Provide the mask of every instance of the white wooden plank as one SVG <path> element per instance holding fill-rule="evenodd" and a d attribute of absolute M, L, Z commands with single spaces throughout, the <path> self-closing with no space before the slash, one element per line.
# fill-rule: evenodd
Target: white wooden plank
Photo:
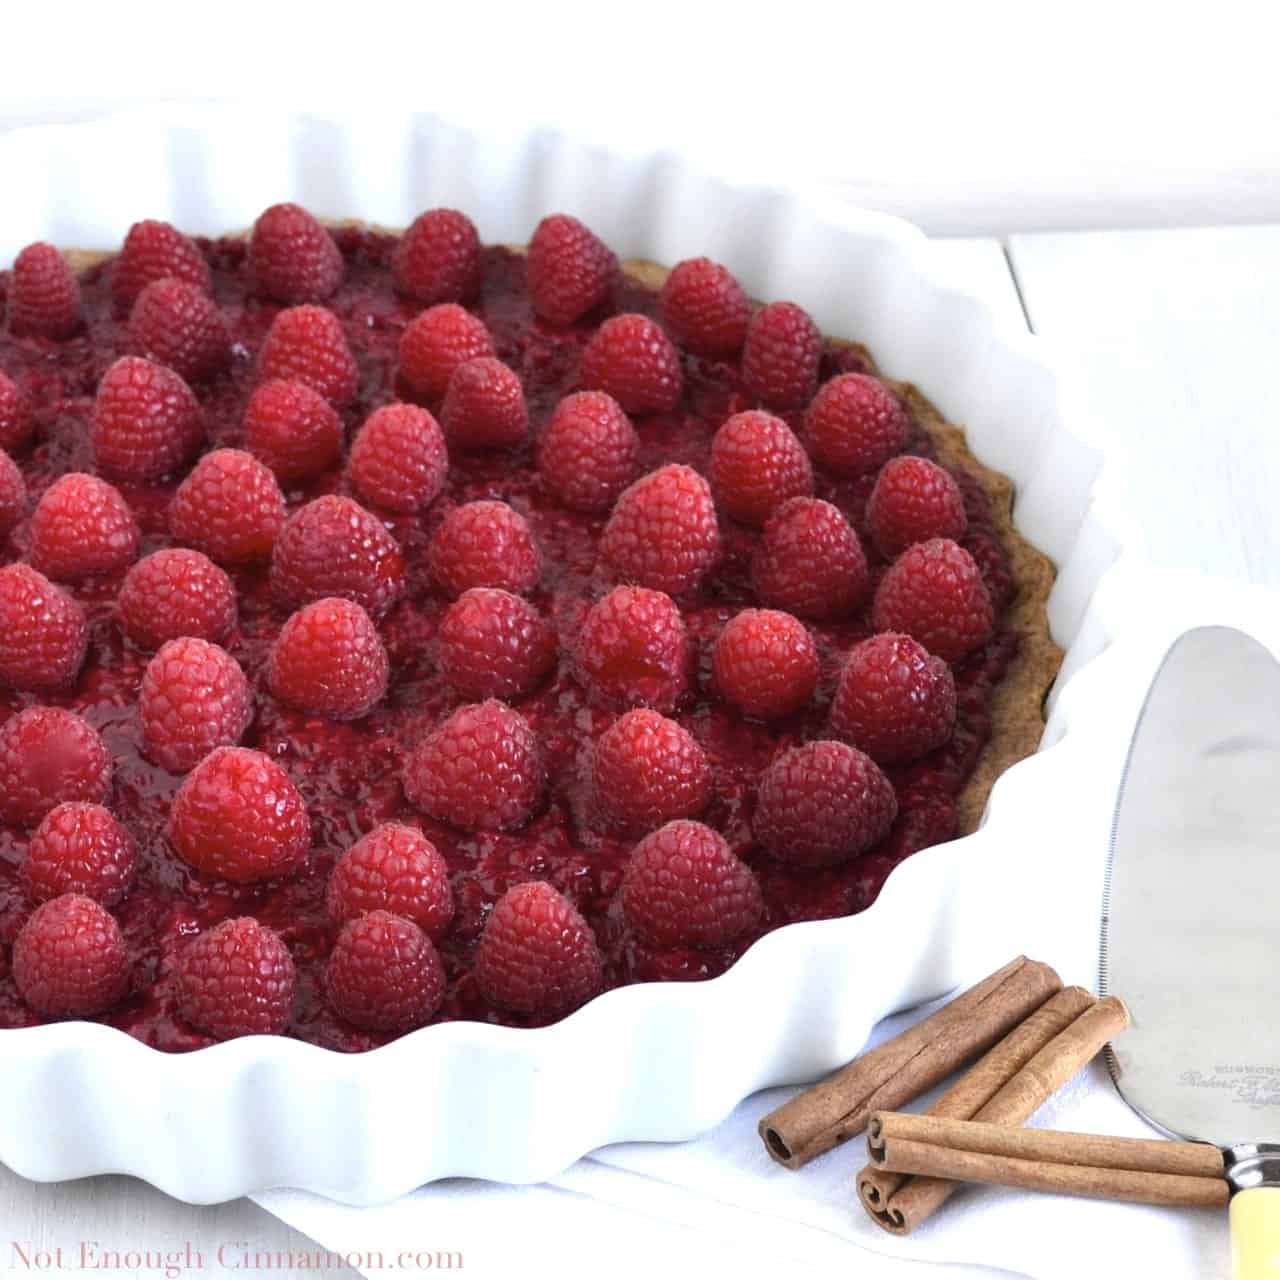
<path fill-rule="evenodd" d="M 942 238 L 933 241 L 934 252 L 941 258 L 954 281 L 984 298 L 1001 317 L 1018 326 L 1026 324 L 1023 308 L 1004 248 L 998 238 L 987 237 Z"/>
<path fill-rule="evenodd" d="M 1280 523 L 1273 514 L 1280 489 L 1280 393 L 1273 372 L 1280 341 L 1280 226 L 1015 236 L 1009 252 L 1033 328 L 1052 341 L 1078 410 L 1090 416 L 1127 455 L 1122 477 L 1129 510 L 1146 532 L 1154 562 L 1267 584 L 1280 584 Z"/>
<path fill-rule="evenodd" d="M 1069 164 L 1038 171 L 1031 156 L 1014 158 L 1005 153 L 991 153 L 987 164 L 975 172 L 951 173 L 945 166 L 923 167 L 917 155 L 912 166 L 868 176 L 824 175 L 816 184 L 850 202 L 904 217 L 933 234 L 955 236 L 1076 229 L 1137 227 L 1266 222 L 1280 214 L 1280 169 L 1258 157 L 1207 163 L 1203 170 L 1123 165 L 1090 168 L 1086 176 Z"/>

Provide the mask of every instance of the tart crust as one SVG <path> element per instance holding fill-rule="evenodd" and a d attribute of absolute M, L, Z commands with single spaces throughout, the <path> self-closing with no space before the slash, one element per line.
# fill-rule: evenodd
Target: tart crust
<path fill-rule="evenodd" d="M 1056 575 L 1054 563 L 1020 534 L 1013 521 L 1014 485 L 1008 477 L 978 461 L 969 448 L 963 427 L 948 422 L 915 384 L 885 379 L 905 400 L 932 441 L 941 464 L 968 472 L 981 484 L 990 502 L 995 526 L 1009 558 L 1014 591 L 1005 611 L 1005 622 L 1019 640 L 1018 652 L 1002 681 L 994 688 L 991 709 L 992 734 L 970 777 L 957 798 L 959 835 L 969 834 L 980 827 L 993 784 L 1008 768 L 1036 751 L 1045 727 L 1044 703 L 1064 657 L 1048 631 L 1047 600 Z M 623 262 L 623 270 L 635 281 L 656 291 L 665 281 L 670 269 L 652 261 L 634 259 Z M 69 249 L 62 254 L 77 275 L 115 254 L 109 252 Z M 880 376 L 873 356 L 861 343 L 835 338 L 858 352 L 870 370 Z M 398 235 L 400 230 L 354 220 L 338 220 L 328 225 L 361 227 Z M 514 249 L 522 253 L 526 246 L 512 245 Z"/>

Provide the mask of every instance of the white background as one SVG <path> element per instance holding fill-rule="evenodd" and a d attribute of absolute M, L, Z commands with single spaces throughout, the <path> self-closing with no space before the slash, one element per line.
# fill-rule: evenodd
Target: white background
<path fill-rule="evenodd" d="M 5 6 L 0 28 L 0 120 L 64 117 L 109 98 L 262 96 L 305 107 L 388 102 L 461 115 L 551 121 L 592 137 L 704 151 L 774 179 L 785 174 L 833 185 L 856 201 L 902 214 L 941 234 L 1273 220 L 1280 216 L 1280 99 L 1275 86 L 1276 6 L 1261 0 L 1155 4 L 1100 0 L 940 3 L 849 0 L 717 3 L 664 0 L 589 3 L 349 0 L 343 5 L 216 0 L 211 5 L 65 2 Z"/>

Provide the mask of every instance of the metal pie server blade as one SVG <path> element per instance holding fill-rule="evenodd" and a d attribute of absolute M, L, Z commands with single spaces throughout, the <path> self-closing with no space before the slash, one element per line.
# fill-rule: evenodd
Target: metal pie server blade
<path fill-rule="evenodd" d="M 1251 1206 L 1270 1198 L 1265 1216 L 1255 1213 L 1249 1241 L 1268 1240 L 1252 1251 L 1240 1244 L 1244 1196 L 1232 1201 L 1233 1232 L 1243 1264 L 1262 1257 L 1266 1270 L 1236 1269 L 1237 1276 L 1280 1276 L 1280 665 L 1260 643 L 1229 627 L 1208 627 L 1187 632 L 1173 644 L 1155 677 L 1134 733 L 1115 815 L 1102 924 L 1101 985 L 1128 1003 L 1133 1025 L 1107 1052 L 1113 1076 L 1124 1099 L 1149 1121 L 1172 1135 L 1214 1143 L 1226 1150 L 1229 1176 L 1237 1188 L 1261 1188 Z"/>

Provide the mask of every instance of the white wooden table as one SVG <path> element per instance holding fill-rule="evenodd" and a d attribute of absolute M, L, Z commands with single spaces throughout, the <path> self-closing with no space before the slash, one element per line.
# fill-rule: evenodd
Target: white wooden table
<path fill-rule="evenodd" d="M 1280 584 L 1280 522 L 1274 514 L 1280 487 L 1280 392 L 1271 373 L 1280 336 L 1280 232 L 1280 227 L 1018 235 L 1007 241 L 971 239 L 940 242 L 960 273 L 997 306 L 1052 340 L 1081 412 L 1089 414 L 1129 460 L 1124 476 L 1128 507 L 1149 538 L 1154 561 L 1259 583 Z M 52 1187 L 29 1184 L 0 1167 L 0 1275 L 23 1275 L 12 1253 L 13 1244 L 74 1250 L 83 1239 L 107 1248 L 180 1248 L 187 1243 L 204 1254 L 206 1273 L 217 1275 L 217 1246 L 225 1243 L 233 1259 L 239 1242 L 267 1251 L 307 1250 L 312 1244 L 246 1200 L 203 1210 L 182 1205 L 133 1180 L 108 1176 Z M 666 1272 L 671 1241 L 639 1224 L 627 1251 L 652 1249 L 654 1275 Z M 550 1241 L 546 1258 L 529 1255 L 530 1275 L 556 1267 Z M 317 1274 L 285 1267 L 270 1270 L 272 1277 Z M 323 1272 L 330 1278 L 356 1274 L 341 1267 Z"/>

